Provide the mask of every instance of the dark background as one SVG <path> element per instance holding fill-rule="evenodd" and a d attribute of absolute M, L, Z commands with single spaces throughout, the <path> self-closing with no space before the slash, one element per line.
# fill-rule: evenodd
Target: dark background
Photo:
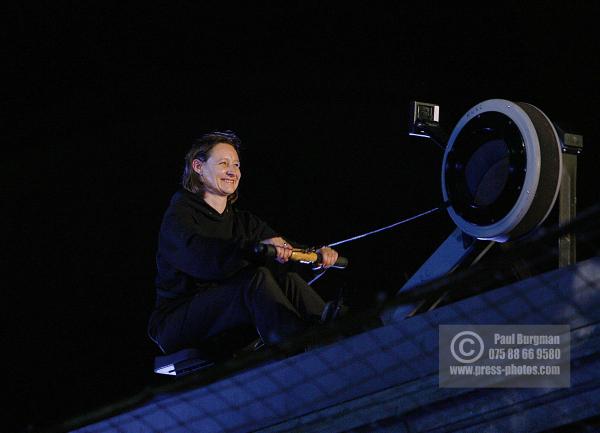
<path fill-rule="evenodd" d="M 152 359 L 158 352 L 145 335 L 146 320 L 154 302 L 154 257 L 157 233 L 162 214 L 179 181 L 184 155 L 194 138 L 210 130 L 234 129 L 244 142 L 240 207 L 253 211 L 290 238 L 314 245 L 329 243 L 389 224 L 436 206 L 441 202 L 440 173 L 443 152 L 428 140 L 407 137 L 408 104 L 413 99 L 441 104 L 441 121 L 449 132 L 470 107 L 491 97 L 534 103 L 565 130 L 584 135 L 585 150 L 579 166 L 579 210 L 599 200 L 597 167 L 600 159 L 598 9 L 594 2 L 571 2 L 565 7 L 538 1 L 462 7 L 426 3 L 347 7 L 296 2 L 279 7 L 245 6 L 225 2 L 216 7 L 203 2 L 84 2 L 11 5 L 6 68 L 12 77 L 4 81 L 8 105 L 2 163 L 5 228 L 2 340 L 7 381 L 4 395 L 11 399 L 8 431 L 42 428 L 121 399 L 163 380 L 152 373 Z M 394 293 L 454 228 L 444 212 L 339 248 L 352 262 L 347 272 L 332 272 L 316 285 L 328 298 L 344 285 L 348 302 L 357 310 L 373 304 L 379 292 Z"/>

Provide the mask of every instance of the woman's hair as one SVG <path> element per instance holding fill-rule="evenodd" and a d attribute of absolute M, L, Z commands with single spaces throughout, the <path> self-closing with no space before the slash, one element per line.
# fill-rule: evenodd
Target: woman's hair
<path fill-rule="evenodd" d="M 218 143 L 227 143 L 234 147 L 239 154 L 241 143 L 241 139 L 232 131 L 228 130 L 223 132 L 216 131 L 205 134 L 195 140 L 191 148 L 185 156 L 185 164 L 182 179 L 182 185 L 184 189 L 194 194 L 198 193 L 202 195 L 204 191 L 204 186 L 198 173 L 193 170 L 192 164 L 193 160 L 199 160 L 205 163 L 210 156 L 211 151 Z M 232 203 L 237 199 L 238 195 L 237 190 L 234 193 L 228 196 L 228 201 Z"/>

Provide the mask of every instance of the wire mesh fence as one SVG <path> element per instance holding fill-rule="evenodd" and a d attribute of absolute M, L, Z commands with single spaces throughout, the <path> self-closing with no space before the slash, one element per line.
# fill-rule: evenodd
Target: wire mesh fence
<path fill-rule="evenodd" d="M 542 228 L 528 239 L 503 246 L 490 259 L 403 293 L 371 310 L 346 316 L 337 321 L 310 331 L 281 345 L 245 354 L 158 387 L 150 388 L 130 399 L 70 421 L 52 431 L 103 432 L 327 432 L 533 432 L 600 431 L 600 244 L 600 206 L 581 213 L 578 219 L 567 227 Z M 443 386 L 440 380 L 443 348 L 439 327 L 450 324 L 481 326 L 568 325 L 568 361 L 561 366 L 569 370 L 568 387 L 542 381 L 540 386 L 522 386 L 522 376 L 508 378 L 502 375 L 480 386 Z M 576 236 L 580 260 L 572 266 L 558 268 L 558 239 L 569 234 Z M 382 324 L 380 317 L 396 317 Z M 549 347 L 533 345 L 533 351 Z M 516 345 L 506 344 L 507 351 Z"/>

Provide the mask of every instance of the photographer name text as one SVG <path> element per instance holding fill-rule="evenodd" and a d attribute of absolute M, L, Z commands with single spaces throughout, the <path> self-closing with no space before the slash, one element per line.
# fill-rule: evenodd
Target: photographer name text
<path fill-rule="evenodd" d="M 531 345 L 535 346 L 540 345 L 556 345 L 560 344 L 560 335 L 530 335 L 519 333 L 504 334 L 494 333 L 494 344 L 501 345 Z"/>

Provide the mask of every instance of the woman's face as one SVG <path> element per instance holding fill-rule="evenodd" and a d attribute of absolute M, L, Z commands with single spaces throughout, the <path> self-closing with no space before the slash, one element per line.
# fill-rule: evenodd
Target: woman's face
<path fill-rule="evenodd" d="M 234 193 L 238 187 L 241 176 L 239 157 L 235 149 L 232 145 L 225 143 L 219 143 L 212 148 L 205 163 L 194 159 L 194 169 L 200 176 L 205 188 L 205 194 L 211 194 L 221 196 L 228 196 Z"/>

